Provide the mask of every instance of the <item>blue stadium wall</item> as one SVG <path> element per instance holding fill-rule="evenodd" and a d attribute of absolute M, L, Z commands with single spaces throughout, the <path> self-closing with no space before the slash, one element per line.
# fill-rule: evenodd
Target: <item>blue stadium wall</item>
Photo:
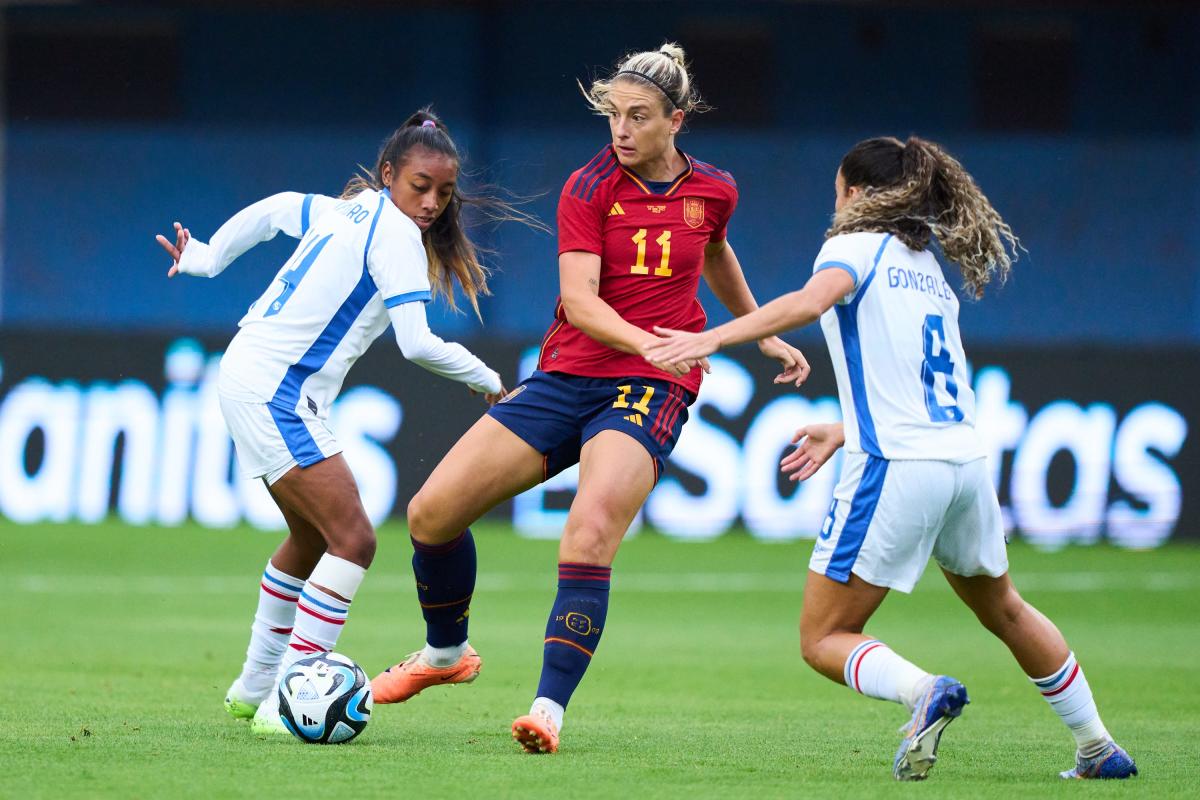
<path fill-rule="evenodd" d="M 1200 533 L 1194 431 L 1200 417 L 1187 383 L 1200 354 L 1200 79 L 1189 52 L 1200 37 L 1200 12 L 1170 3 L 1163 10 L 1042 8 L 944 10 L 921 4 L 899 10 L 782 3 L 605 3 L 421 4 L 407 11 L 365 2 L 334 13 L 313 2 L 293 11 L 217 6 L 11 9 L 3 10 L 9 57 L 3 175 L 5 212 L 0 289 L 0 513 L 15 519 L 88 519 L 114 512 L 134 522 L 277 523 L 229 474 L 228 442 L 211 430 L 204 370 L 290 249 L 280 240 L 249 253 L 216 281 L 164 280 L 165 263 L 151 237 L 180 218 L 202 239 L 244 204 L 281 189 L 335 193 L 358 163 L 372 163 L 379 141 L 414 108 L 432 102 L 454 130 L 474 169 L 531 199 L 530 208 L 551 223 L 561 181 L 606 141 L 604 121 L 588 114 L 574 83 L 624 51 L 678 38 L 695 56 L 699 85 L 718 109 L 691 122 L 683 148 L 734 173 L 742 195 L 729 235 L 760 298 L 795 289 L 807 276 L 831 210 L 833 173 L 844 149 L 866 135 L 917 133 L 943 142 L 966 163 L 1028 248 L 1008 285 L 981 303 L 964 303 L 961 324 L 980 392 L 992 398 L 996 482 L 1015 532 L 1048 544 L 1109 538 L 1134 547 Z M 648 508 L 646 521 L 681 537 L 716 535 L 738 520 L 764 539 L 816 535 L 829 487 L 793 492 L 766 469 L 796 424 L 835 413 L 828 373 L 799 397 L 771 391 L 751 353 L 725 361 L 690 425 L 685 453 Z M 399 357 L 385 341 L 353 375 L 359 413 L 343 414 L 375 516 L 402 514 L 405 498 L 478 409 L 463 403 L 442 408 L 428 399 L 458 392 L 411 369 L 393 377 Z M 555 239 L 510 226 L 479 235 L 496 250 L 494 295 L 483 303 L 485 323 L 435 310 L 434 329 L 489 351 L 512 375 L 548 323 L 556 291 Z M 554 530 L 571 487 L 567 481 L 502 509 L 526 532 Z M 54 51 L 79 41 L 110 43 L 91 64 L 85 48 L 60 61 Z M 174 491 L 139 479 L 166 469 L 184 483 Z M 815 330 L 795 337 L 819 354 Z M 68 79 L 99 68 L 100 83 Z M 375 427 L 351 422 L 370 412 Z M 708 297 L 711 318 L 726 316 Z M 149 53 L 164 67 L 144 69 Z"/>

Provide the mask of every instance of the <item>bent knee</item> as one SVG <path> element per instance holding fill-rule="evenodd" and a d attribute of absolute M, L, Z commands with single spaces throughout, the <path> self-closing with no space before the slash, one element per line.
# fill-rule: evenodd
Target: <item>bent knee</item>
<path fill-rule="evenodd" d="M 365 568 L 369 568 L 373 561 L 377 550 L 377 538 L 373 527 L 364 517 L 362 521 L 350 527 L 339 539 L 336 546 L 329 549 L 330 553 Z"/>
<path fill-rule="evenodd" d="M 581 524 L 571 525 L 564 531 L 562 543 L 563 552 L 569 555 L 569 560 L 590 564 L 606 564 L 611 562 L 624 532 L 603 520 L 594 520 Z"/>

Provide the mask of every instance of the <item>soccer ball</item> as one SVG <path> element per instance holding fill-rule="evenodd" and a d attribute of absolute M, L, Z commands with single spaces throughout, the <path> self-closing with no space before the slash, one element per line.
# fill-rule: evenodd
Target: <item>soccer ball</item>
<path fill-rule="evenodd" d="M 289 731 L 305 743 L 343 743 L 351 740 L 364 730 L 371 716 L 373 701 L 370 685 L 364 672 L 353 660 L 337 653 L 327 652 L 295 661 L 285 672 L 278 685 L 280 717 Z"/>

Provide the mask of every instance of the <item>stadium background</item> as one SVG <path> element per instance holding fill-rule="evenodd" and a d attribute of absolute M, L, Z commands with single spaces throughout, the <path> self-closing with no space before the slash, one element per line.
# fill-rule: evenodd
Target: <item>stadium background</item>
<path fill-rule="evenodd" d="M 964 303 L 961 321 L 1002 501 L 1016 534 L 1049 546 L 1102 539 L 1138 548 L 1200 533 L 1199 401 L 1190 381 L 1200 350 L 1200 73 L 1193 64 L 1200 14 L 1188 4 L 1115 2 L 725 3 L 393 3 L 354 2 L 14 5 L 4 9 L 3 243 L 0 249 L 0 514 L 21 522 L 120 519 L 133 523 L 273 526 L 279 521 L 259 485 L 235 479 L 210 384 L 211 367 L 240 315 L 291 249 L 283 237 L 248 254 L 215 281 L 164 280 L 164 258 L 151 238 L 179 218 L 201 239 L 248 202 L 282 189 L 336 193 L 358 163 L 372 163 L 379 141 L 413 109 L 430 102 L 448 122 L 480 176 L 533 199 L 530 208 L 551 223 L 561 181 L 606 141 L 605 122 L 588 114 L 575 85 L 624 51 L 678 39 L 693 59 L 699 87 L 716 110 L 691 120 L 682 147 L 736 175 L 742 197 L 729 234 L 760 300 L 801 285 L 828 221 L 836 161 L 851 143 L 869 135 L 915 133 L 940 141 L 965 162 L 1028 248 L 1009 284 L 979 304 Z M 795 336 L 815 366 L 812 383 L 798 394 L 770 386 L 768 365 L 751 350 L 731 353 L 707 382 L 668 475 L 648 503 L 644 520 L 675 538 L 712 538 L 740 524 L 762 539 L 812 538 L 827 508 L 834 469 L 797 491 L 776 478 L 774 466 L 795 426 L 837 414 L 829 361 L 815 329 Z M 386 336 L 354 371 L 335 420 L 374 518 L 397 516 L 438 457 L 482 409 L 463 392 L 406 364 Z M 556 291 L 554 238 L 511 226 L 479 234 L 496 251 L 494 295 L 483 303 L 484 322 L 436 309 L 432 327 L 481 351 L 513 382 L 549 322 Z M 496 512 L 528 535 L 555 535 L 573 482 L 570 474 Z M 714 321 L 726 313 L 706 294 Z"/>
<path fill-rule="evenodd" d="M 771 367 L 752 350 L 723 354 L 642 521 L 646 530 L 621 546 L 603 644 L 571 707 L 559 757 L 526 759 L 510 741 L 509 725 L 535 692 L 557 555 L 555 537 L 571 494 L 571 476 L 521 498 L 473 528 L 480 556 L 470 635 L 487 668 L 469 688 L 430 691 L 399 707 L 377 708 L 367 732 L 348 747 L 315 748 L 252 736 L 220 706 L 245 647 L 259 569 L 279 540 L 272 510 L 258 483 L 236 481 L 210 377 L 240 315 L 290 251 L 283 239 L 252 251 L 217 280 L 165 280 L 166 261 L 152 238 L 179 218 L 202 238 L 241 206 L 282 188 L 332 193 L 414 107 L 433 102 L 484 175 L 526 196 L 548 222 L 563 178 L 605 142 L 605 122 L 589 115 L 574 85 L 627 49 L 681 41 L 716 112 L 691 120 L 683 148 L 736 174 L 742 199 L 730 233 L 760 300 L 796 287 L 808 272 L 831 209 L 834 167 L 843 151 L 865 135 L 918 133 L 945 143 L 972 171 L 1029 248 L 1008 287 L 963 308 L 961 322 L 1000 495 L 1016 534 L 1008 553 L 1020 592 L 1059 625 L 1080 657 L 1109 729 L 1137 759 L 1142 774 L 1127 786 L 1080 787 L 1054 778 L 1071 760 L 1070 738 L 994 637 L 973 621 L 932 567 L 911 596 L 888 598 L 867 629 L 928 669 L 952 673 L 970 687 L 972 705 L 947 736 L 922 798 L 1077 798 L 1081 789 L 1158 798 L 1196 798 L 1200 589 L 1200 404 L 1192 376 L 1200 357 L 1200 72 L 1194 64 L 1200 17 L 1192 2 L 1093 0 L 558 2 L 283 0 L 0 4 L 0 628 L 11 662 L 0 704 L 0 798 L 243 797 L 257 792 L 372 797 L 766 798 L 912 796 L 889 776 L 903 709 L 858 698 L 809 669 L 799 656 L 795 623 L 811 541 L 827 508 L 834 464 L 798 492 L 778 482 L 775 462 L 796 425 L 837 415 L 830 364 L 816 330 L 796 336 L 816 368 L 803 392 L 770 386 Z M 415 647 L 425 630 L 414 601 L 403 503 L 482 404 L 404 361 L 386 335 L 355 368 L 334 420 L 379 529 L 379 551 L 338 647 L 373 675 Z M 510 227 L 488 237 L 500 255 L 485 324 L 434 310 L 434 330 L 467 342 L 514 379 L 545 328 L 555 295 L 554 239 Z"/>

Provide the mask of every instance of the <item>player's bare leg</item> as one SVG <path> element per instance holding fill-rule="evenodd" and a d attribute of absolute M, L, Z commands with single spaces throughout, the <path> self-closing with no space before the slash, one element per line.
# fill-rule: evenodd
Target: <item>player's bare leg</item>
<path fill-rule="evenodd" d="M 533 486 L 543 479 L 543 456 L 495 419 L 485 415 L 453 446 L 408 505 L 408 522 L 414 548 L 413 566 L 417 581 L 418 596 L 427 625 L 426 645 L 376 677 L 371 684 L 377 704 L 403 702 L 429 686 L 472 682 L 481 670 L 482 661 L 467 641 L 469 607 L 475 580 L 475 545 L 468 526 L 496 505 Z"/>
<path fill-rule="evenodd" d="M 623 538 L 655 483 L 654 462 L 641 443 L 619 431 L 604 430 L 588 441 L 581 452 L 579 485 L 559 548 L 559 589 L 547 625 L 543 666 L 538 691 L 529 714 L 517 718 L 512 725 L 513 737 L 530 753 L 549 753 L 557 751 L 564 709 L 590 662 L 604 627 L 607 610 L 611 564 Z"/>
<path fill-rule="evenodd" d="M 912 714 L 910 722 L 900 730 L 906 735 L 894 759 L 893 774 L 898 780 L 922 780 L 933 766 L 943 729 L 957 716 L 968 701 L 965 688 L 953 678 L 930 675 L 893 652 L 886 644 L 862 634 L 865 625 L 886 596 L 888 589 L 870 584 L 853 574 L 844 584 L 810 570 L 806 584 L 800 625 L 802 656 L 816 671 L 865 695 L 903 704 Z"/>
<path fill-rule="evenodd" d="M 1006 574 L 996 578 L 984 575 L 964 577 L 943 570 L 948 582 L 985 627 L 1005 643 L 1022 669 L 1071 731 L 1077 743 L 1076 767 L 1060 774 L 1065 778 L 1126 778 L 1137 774 L 1137 767 L 1127 753 L 1114 742 L 1102 722 L 1085 676 L 1061 633 L 1053 623 L 1021 597 Z"/>
<path fill-rule="evenodd" d="M 408 506 L 408 523 L 412 537 L 423 544 L 438 545 L 448 542 L 498 504 L 534 486 L 543 480 L 543 455 L 491 416 L 484 415 L 461 437 L 435 468 Z"/>

